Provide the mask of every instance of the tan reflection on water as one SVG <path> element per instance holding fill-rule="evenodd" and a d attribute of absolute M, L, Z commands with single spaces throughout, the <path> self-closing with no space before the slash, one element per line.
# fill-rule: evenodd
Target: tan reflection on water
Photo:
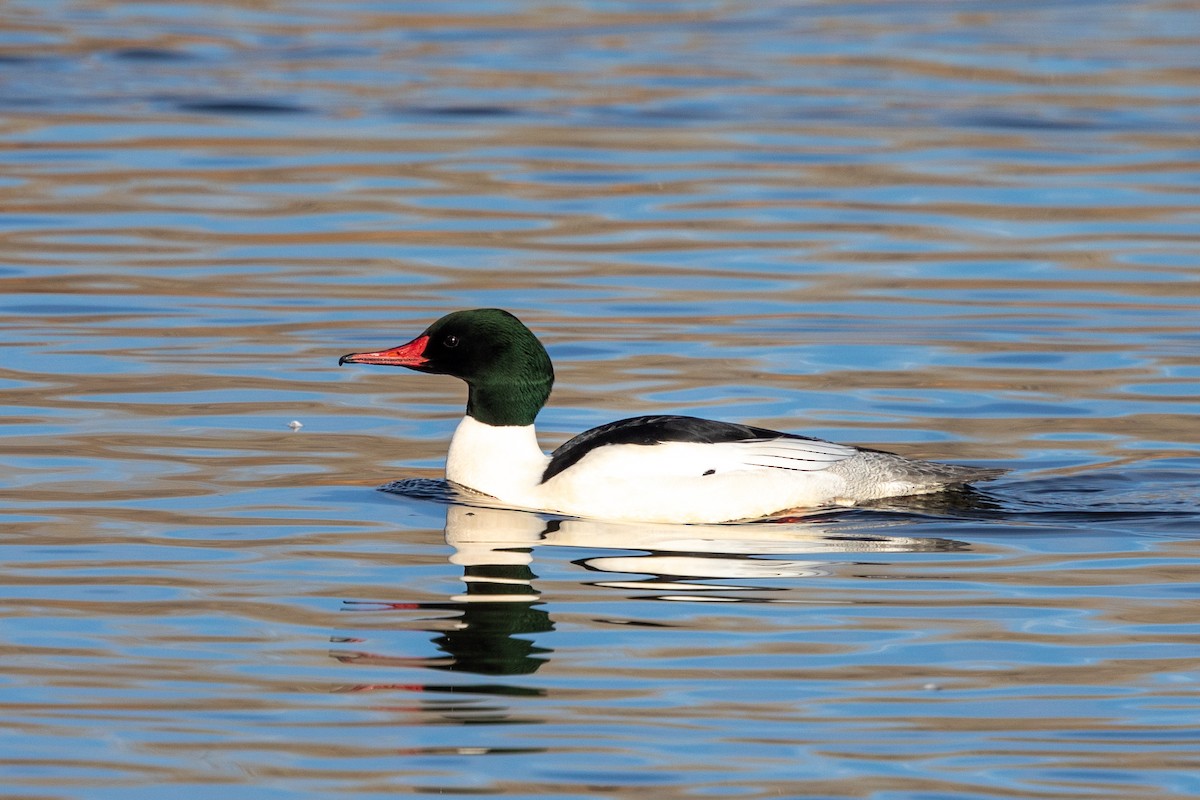
<path fill-rule="evenodd" d="M 159 7 L 100 2 L 15 6 L 0 19 L 4 117 L 0 117 L 0 392 L 4 398 L 3 569 L 5 781 L 23 796 L 176 784 L 399 793 L 465 790 L 509 795 L 694 797 L 698 792 L 796 796 L 1185 797 L 1195 725 L 1174 712 L 1194 705 L 1194 542 L 1151 515 L 1128 522 L 990 518 L 853 514 L 752 531 L 623 529 L 500 513 L 463 526 L 460 509 L 372 493 L 386 479 L 436 476 L 464 389 L 449 378 L 335 367 L 341 352 L 406 340 L 439 314 L 468 302 L 511 305 L 552 347 L 559 379 L 542 442 L 548 449 L 583 427 L 566 420 L 674 410 L 727 417 L 945 460 L 999 460 L 1018 472 L 996 495 L 1011 502 L 1070 480 L 1047 508 L 1080 514 L 1133 501 L 1195 515 L 1191 484 L 1141 485 L 1158 458 L 1195 459 L 1197 355 L 1192 129 L 1197 34 L 1166 22 L 1195 4 L 1137 3 L 1083 9 L 1086 26 L 1059 4 L 1014 12 L 858 14 L 831 3 L 765 6 L 766 24 L 736 6 L 619 11 L 569 6 L 444 15 L 225 1 L 186 21 Z M 523 673 L 473 674 L 448 643 L 473 625 L 520 653 Z M 308 109 L 279 116 L 196 111 L 194 104 L 256 101 Z"/>

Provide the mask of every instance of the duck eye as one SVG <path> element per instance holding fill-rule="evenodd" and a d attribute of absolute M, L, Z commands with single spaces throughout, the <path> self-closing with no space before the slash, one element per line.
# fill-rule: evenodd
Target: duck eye
<path fill-rule="evenodd" d="M 459 345 L 460 340 L 458 336 L 451 334 L 445 337 L 443 341 L 444 346 L 448 348 L 453 348 Z"/>

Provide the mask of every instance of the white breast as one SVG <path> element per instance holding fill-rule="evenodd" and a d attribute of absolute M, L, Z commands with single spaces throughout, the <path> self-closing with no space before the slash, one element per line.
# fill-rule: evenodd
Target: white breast
<path fill-rule="evenodd" d="M 451 441 L 446 463 L 446 476 L 449 481 L 513 504 L 528 506 L 530 491 L 537 486 L 550 459 L 539 448 L 534 426 L 494 426 L 479 422 L 470 416 L 465 416 L 457 428 Z"/>

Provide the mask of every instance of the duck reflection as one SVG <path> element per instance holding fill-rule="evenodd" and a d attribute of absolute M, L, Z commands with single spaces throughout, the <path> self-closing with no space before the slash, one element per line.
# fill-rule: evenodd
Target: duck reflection
<path fill-rule="evenodd" d="M 554 630 L 549 615 L 541 606 L 531 565 L 539 520 L 532 524 L 513 519 L 499 520 L 480 519 L 473 509 L 448 507 L 446 530 L 447 541 L 456 548 L 449 561 L 462 566 L 465 592 L 449 598 L 461 614 L 458 625 L 433 639 L 437 647 L 453 658 L 446 669 L 492 675 L 512 675 L 532 673 L 543 664 L 550 651 L 521 636 Z M 464 532 L 467 540 L 462 548 L 455 544 L 456 532 Z M 486 558 L 476 558 L 473 551 L 487 552 Z M 510 511 L 517 516 L 533 516 Z"/>
<path fill-rule="evenodd" d="M 552 650 L 537 643 L 539 637 L 555 627 L 542 602 L 533 567 L 535 547 L 578 548 L 584 555 L 573 562 L 598 577 L 590 585 L 639 592 L 639 599 L 717 602 L 787 602 L 796 580 L 830 574 L 839 564 L 864 562 L 882 554 L 957 550 L 967 545 L 949 539 L 887 535 L 885 529 L 908 521 L 904 516 L 836 512 L 799 518 L 742 524 L 696 525 L 613 523 L 572 518 L 554 518 L 536 513 L 488 506 L 479 498 L 457 498 L 446 509 L 445 541 L 454 548 L 449 560 L 461 568 L 465 590 L 442 602 L 398 605 L 370 604 L 382 608 L 443 612 L 425 622 L 440 655 L 423 659 L 392 659 L 364 653 L 343 653 L 336 656 L 346 661 L 386 663 L 484 675 L 524 675 L 534 673 L 551 657 Z"/>
<path fill-rule="evenodd" d="M 835 555 L 953 550 L 966 546 L 960 542 L 937 538 L 889 536 L 872 529 L 898 523 L 879 518 L 871 522 L 860 519 L 843 523 L 834 515 L 741 524 L 691 525 L 614 523 L 580 519 L 547 519 L 534 513 L 487 507 L 449 506 L 446 530 L 447 542 L 456 549 L 451 561 L 462 566 L 469 589 L 484 571 L 522 559 L 527 566 L 537 545 L 619 552 L 585 557 L 573 562 L 604 577 L 590 583 L 611 588 L 649 590 L 656 600 L 771 601 L 743 595 L 748 592 L 785 591 L 791 587 L 759 583 L 775 579 L 809 578 L 828 574 L 834 564 L 846 560 Z M 802 559 L 779 557 L 799 553 L 814 557 Z M 502 590 L 517 591 L 511 585 Z"/>
<path fill-rule="evenodd" d="M 450 619 L 441 614 L 429 620 L 433 625 L 426 629 L 437 634 L 432 641 L 443 655 L 426 659 L 396 659 L 365 653 L 341 652 L 334 656 L 345 662 L 390 664 L 484 675 L 519 675 L 533 673 L 545 662 L 550 651 L 525 636 L 553 631 L 553 623 L 541 604 L 532 569 L 533 548 L 547 522 L 534 515 L 510 511 L 496 518 L 481 516 L 490 510 L 449 506 L 447 511 L 446 539 L 455 549 L 449 560 L 461 566 L 465 592 L 450 596 L 446 602 L 389 604 L 366 602 L 352 603 L 354 610 L 420 610 L 424 612 L 450 612 Z"/>

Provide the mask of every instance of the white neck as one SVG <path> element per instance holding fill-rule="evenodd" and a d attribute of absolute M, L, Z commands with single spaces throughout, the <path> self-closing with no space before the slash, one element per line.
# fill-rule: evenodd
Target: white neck
<path fill-rule="evenodd" d="M 523 504 L 538 485 L 549 460 L 539 447 L 533 425 L 519 426 L 494 426 L 483 423 L 470 416 L 465 416 L 456 429 L 450 444 L 446 465 L 446 476 L 449 481 L 514 504 Z"/>

